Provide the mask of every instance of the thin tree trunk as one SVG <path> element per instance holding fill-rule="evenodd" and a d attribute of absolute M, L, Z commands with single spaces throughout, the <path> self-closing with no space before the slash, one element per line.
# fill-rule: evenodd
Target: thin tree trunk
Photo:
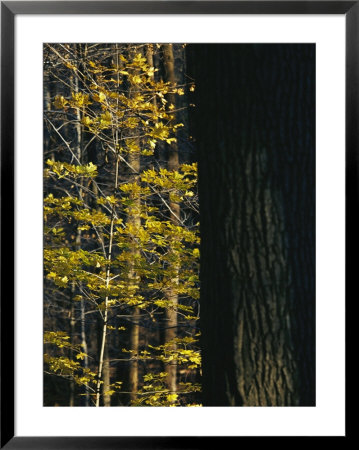
<path fill-rule="evenodd" d="M 70 335 L 71 343 L 74 344 L 76 328 L 76 324 L 75 311 L 74 302 L 73 300 L 71 304 L 70 315 Z M 75 405 L 75 384 L 74 380 L 70 380 L 70 385 L 69 406 L 72 407 Z M 70 358 L 72 361 L 74 357 L 74 353 L 73 350 L 70 350 Z M 72 294 L 74 297 L 75 287 L 74 282 L 72 285 Z"/>
<path fill-rule="evenodd" d="M 154 53 L 153 50 L 153 44 L 147 44 L 146 47 L 146 56 L 147 62 L 150 67 L 155 67 Z M 158 327 L 156 339 L 159 345 L 165 341 L 163 329 Z M 158 145 L 157 146 L 154 155 L 154 159 L 157 160 L 161 160 L 161 159 L 158 153 L 159 152 Z M 157 107 L 157 103 L 156 96 L 154 96 L 152 100 L 152 102 L 155 108 Z M 154 78 L 154 73 L 153 76 Z"/>
<path fill-rule="evenodd" d="M 50 75 L 48 75 L 48 79 L 44 83 L 44 111 L 48 111 L 47 112 L 51 111 L 52 106 L 51 101 L 51 94 Z M 44 121 L 44 126 L 43 130 L 44 134 L 44 153 L 45 153 L 49 152 L 51 144 L 51 136 L 47 127 L 46 126 L 46 121 Z M 52 150 L 50 153 L 50 158 L 53 162 L 55 159 L 54 153 Z"/>
<path fill-rule="evenodd" d="M 138 363 L 137 357 L 139 350 L 140 328 L 139 324 L 141 312 L 140 308 L 135 307 L 132 314 L 132 321 L 130 335 L 130 348 L 132 351 L 132 358 L 129 371 L 129 383 L 130 401 L 132 402 L 137 399 L 137 395 L 139 382 Z M 133 197 L 132 211 L 129 215 L 128 219 L 129 223 L 137 230 L 141 225 L 141 216 L 140 218 L 141 202 L 139 195 L 138 197 Z M 131 167 L 130 182 L 135 183 L 139 181 L 140 163 L 140 152 L 136 153 L 130 153 L 128 157 L 129 166 Z M 139 251 L 137 247 L 136 240 L 133 243 L 131 262 L 130 260 L 129 278 L 133 285 L 138 285 L 138 276 L 136 270 L 136 261 L 139 256 Z M 136 95 L 137 90 L 132 88 L 130 94 L 131 95 Z M 136 139 L 136 143 L 140 148 L 141 144 L 140 139 Z M 136 48 L 135 53 L 143 52 Z"/>
<path fill-rule="evenodd" d="M 99 364 L 97 374 L 96 397 L 95 406 L 100 407 L 101 386 L 102 382 L 105 351 L 107 334 L 108 318 L 108 306 L 109 296 L 105 296 L 105 301 L 103 317 L 103 327 L 102 332 L 100 352 L 99 359 Z M 107 258 L 106 276 L 105 283 L 106 288 L 108 288 L 110 284 L 111 267 L 110 267 L 112 259 L 113 243 L 114 225 L 115 217 L 115 213 L 114 206 L 112 206 L 112 210 L 111 217 L 109 235 L 109 244 Z M 115 173 L 114 188 L 114 193 L 116 193 L 118 188 L 118 179 L 119 161 L 119 157 L 116 153 Z M 115 148 L 117 149 L 117 139 Z"/>
<path fill-rule="evenodd" d="M 189 45 L 189 69 L 196 81 L 195 129 L 199 155 L 199 187 L 201 210 L 201 315 L 203 370 L 203 405 L 208 406 L 315 406 L 315 45 Z"/>
<path fill-rule="evenodd" d="M 75 114 L 76 118 L 74 126 L 75 130 L 75 139 L 73 145 L 73 150 L 76 156 L 79 163 L 82 164 L 82 140 L 81 117 L 81 113 L 80 108 L 75 108 Z M 71 315 L 71 342 L 75 344 L 76 322 L 77 321 L 76 314 L 75 302 L 73 299 L 77 293 L 77 287 L 74 281 L 72 284 L 72 292 Z M 77 94 L 79 91 L 79 79 L 77 75 L 72 75 L 71 85 L 72 85 L 73 92 Z M 70 393 L 70 406 L 74 406 L 75 402 L 74 396 L 75 388 L 75 382 L 71 380 Z M 77 229 L 76 233 L 75 246 L 75 250 L 79 250 L 81 247 L 81 230 Z M 82 198 L 83 194 L 83 189 L 79 186 L 79 198 Z M 81 338 L 83 337 L 83 333 L 82 318 L 81 319 Z M 76 48 L 75 53 L 77 56 L 80 49 Z M 82 186 L 83 180 L 81 178 L 79 185 Z M 73 358 L 73 351 L 72 354 L 71 358 Z M 82 310 L 81 312 L 81 318 L 82 316 Z"/>
<path fill-rule="evenodd" d="M 80 164 L 84 164 L 83 145 L 83 126 L 81 125 L 82 113 L 80 108 L 76 108 L 75 113 L 76 118 L 75 125 L 75 134 L 76 138 L 74 147 L 74 151 Z M 83 361 L 84 370 L 89 368 L 87 352 L 88 352 L 86 334 L 86 325 L 85 318 L 86 306 L 83 298 L 81 298 L 80 307 L 81 341 L 82 349 L 85 354 Z M 78 228 L 76 234 L 75 249 L 80 250 L 82 246 L 82 232 Z M 78 76 L 74 75 L 73 82 L 73 89 L 76 94 L 80 92 L 80 81 Z M 89 406 L 90 402 L 90 395 L 86 386 L 85 388 L 85 398 L 84 402 L 85 406 Z M 84 198 L 84 193 L 82 188 L 84 181 L 83 177 L 80 179 L 79 198 Z M 81 50 L 80 43 L 76 48 L 75 54 L 77 55 L 77 59 L 81 60 Z M 74 285 L 74 294 L 76 294 L 75 289 Z M 81 284 L 79 287 L 81 292 Z"/>
<path fill-rule="evenodd" d="M 153 44 L 147 44 L 146 47 L 146 56 L 147 62 L 150 67 L 154 67 L 154 65 Z M 153 105 L 156 106 L 157 104 L 156 96 L 154 96 L 153 99 Z M 153 76 L 154 78 L 154 73 Z"/>
<path fill-rule="evenodd" d="M 108 337 L 106 334 L 105 339 L 104 347 L 103 364 L 102 374 L 103 382 L 102 388 L 103 396 L 103 404 L 106 408 L 111 406 L 111 395 L 109 395 L 111 380 L 111 372 L 109 354 L 109 346 Z M 97 182 L 92 181 L 92 187 L 94 202 L 98 211 L 102 211 L 97 201 L 99 197 Z M 101 246 L 104 250 L 104 254 L 106 255 L 104 238 L 103 234 L 100 230 L 98 233 L 98 238 Z M 101 322 L 102 332 L 105 323 Z M 103 344 L 103 334 L 102 339 L 100 345 L 100 349 Z"/>
<path fill-rule="evenodd" d="M 86 307 L 83 298 L 81 298 L 81 339 L 82 349 L 85 354 L 83 362 L 84 369 L 88 369 L 89 365 L 88 356 L 88 350 L 86 334 L 86 324 L 85 317 Z M 89 391 L 87 387 L 85 387 L 85 406 L 89 406 L 90 404 L 90 395 Z"/>
<path fill-rule="evenodd" d="M 111 397 L 108 393 L 110 389 L 110 367 L 108 351 L 108 343 L 105 347 L 104 353 L 103 374 L 103 403 L 105 407 L 110 407 L 111 405 Z"/>
<path fill-rule="evenodd" d="M 129 369 L 129 383 L 130 401 L 132 402 L 137 399 L 138 386 L 139 382 L 138 363 L 138 359 L 140 332 L 140 325 L 139 327 L 141 312 L 140 308 L 134 307 L 132 314 L 132 320 L 130 334 L 130 348 L 132 352 L 132 357 Z M 129 278 L 130 282 L 134 285 L 138 285 L 138 276 L 136 270 L 136 261 L 138 258 L 139 251 L 136 246 L 136 241 L 133 245 L 131 260 L 130 259 Z M 140 227 L 141 223 L 140 212 L 140 197 L 134 199 L 134 202 L 132 208 L 134 208 L 132 214 L 130 214 L 128 219 L 131 224 L 136 228 Z M 129 163 L 135 173 L 138 173 L 140 168 L 140 160 L 139 155 L 133 154 L 129 156 Z M 131 182 L 134 182 L 138 180 L 138 175 L 131 175 Z"/>
<path fill-rule="evenodd" d="M 177 313 L 178 297 L 176 286 L 179 282 L 179 264 L 176 260 L 176 255 L 174 255 L 173 276 L 171 283 L 173 287 L 168 289 L 166 296 L 172 307 L 166 310 L 166 319 L 167 319 L 165 335 L 165 341 L 168 342 L 172 341 L 176 338 L 178 321 Z M 176 83 L 174 61 L 173 48 L 172 44 L 163 44 L 163 51 L 166 81 L 171 83 L 173 87 Z M 169 171 L 174 171 L 179 169 L 179 158 L 177 142 L 173 142 L 169 145 L 168 154 L 168 162 L 167 166 Z M 164 368 L 168 374 L 167 382 L 168 387 L 171 392 L 177 392 L 177 363 L 170 363 Z M 171 211 L 170 218 L 171 223 L 175 225 L 179 225 L 180 211 L 180 205 L 176 202 L 169 201 L 169 206 Z M 167 99 L 170 105 L 176 106 L 175 94 L 168 94 Z M 177 347 L 174 342 L 171 349 L 175 351 Z M 170 251 L 175 254 L 173 247 Z"/>
<path fill-rule="evenodd" d="M 132 351 L 132 359 L 130 367 L 129 376 L 130 402 L 134 402 L 137 398 L 138 386 L 139 381 L 138 366 L 138 360 L 137 360 L 139 348 L 139 331 L 140 309 L 137 307 L 135 307 L 132 316 L 132 321 L 130 337 L 130 348 Z"/>

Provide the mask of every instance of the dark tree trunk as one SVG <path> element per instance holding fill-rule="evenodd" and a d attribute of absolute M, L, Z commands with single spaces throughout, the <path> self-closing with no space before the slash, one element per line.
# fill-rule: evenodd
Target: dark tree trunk
<path fill-rule="evenodd" d="M 291 44 L 203 45 L 188 45 L 188 72 L 196 81 L 194 124 L 198 151 L 201 218 L 201 315 L 203 370 L 203 405 L 211 406 L 315 406 L 315 46 Z"/>

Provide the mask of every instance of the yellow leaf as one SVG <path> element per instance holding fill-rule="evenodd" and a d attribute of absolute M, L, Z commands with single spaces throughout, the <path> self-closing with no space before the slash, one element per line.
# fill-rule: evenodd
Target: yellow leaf
<path fill-rule="evenodd" d="M 177 400 L 178 396 L 177 394 L 169 394 L 168 396 L 167 394 L 167 399 L 169 402 L 173 402 Z"/>
<path fill-rule="evenodd" d="M 63 109 L 65 105 L 69 102 L 62 96 L 58 95 L 55 97 L 54 106 L 58 109 Z"/>
<path fill-rule="evenodd" d="M 105 94 L 100 92 L 99 94 L 93 94 L 93 99 L 98 102 L 104 102 L 106 100 L 106 96 Z"/>

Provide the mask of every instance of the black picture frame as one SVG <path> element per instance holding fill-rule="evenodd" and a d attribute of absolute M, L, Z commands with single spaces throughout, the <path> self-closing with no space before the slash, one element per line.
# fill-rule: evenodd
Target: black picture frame
<path fill-rule="evenodd" d="M 230 14 L 332 14 L 345 15 L 346 23 L 346 292 L 350 292 L 354 287 L 356 268 L 351 262 L 357 247 L 358 221 L 353 213 L 357 207 L 358 202 L 359 96 L 359 1 L 69 1 L 3 1 L 1 5 L 1 255 L 1 438 L 0 447 L 8 449 L 102 449 L 129 448 L 201 448 L 213 444 L 232 445 L 237 438 L 217 437 L 37 437 L 26 437 L 14 435 L 14 288 L 14 51 L 15 16 L 19 14 Z"/>

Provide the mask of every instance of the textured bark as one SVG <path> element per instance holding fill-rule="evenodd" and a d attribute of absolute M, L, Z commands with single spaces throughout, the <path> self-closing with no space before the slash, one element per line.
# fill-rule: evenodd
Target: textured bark
<path fill-rule="evenodd" d="M 177 330 L 178 320 L 176 308 L 178 304 L 178 295 L 176 289 L 169 288 L 166 293 L 167 300 L 168 300 L 174 308 L 166 309 L 166 316 L 165 343 L 174 340 L 177 336 Z M 176 83 L 174 61 L 173 48 L 172 44 L 163 44 L 163 53 L 166 82 L 170 82 L 173 87 Z M 168 147 L 168 163 L 167 161 L 168 170 L 174 171 L 179 169 L 179 156 L 177 142 L 172 142 Z M 171 392 L 176 392 L 177 388 L 177 364 L 175 363 L 165 365 L 165 371 L 168 373 L 167 382 L 168 387 Z M 179 225 L 180 213 L 181 215 L 179 203 L 169 201 L 170 213 L 170 221 L 175 225 Z M 178 284 L 179 280 L 178 274 L 179 272 L 179 266 L 174 268 L 175 277 L 171 280 L 173 285 Z M 168 103 L 176 106 L 176 99 L 174 94 L 168 94 L 167 97 Z M 176 346 L 174 343 L 171 349 L 176 350 Z"/>
<path fill-rule="evenodd" d="M 201 216 L 201 317 L 203 366 L 203 404 L 210 406 L 315 406 L 315 46 L 310 44 L 300 45 L 235 45 L 226 45 L 192 45 L 188 47 L 189 73 L 196 81 L 196 108 L 194 120 L 198 151 Z"/>

